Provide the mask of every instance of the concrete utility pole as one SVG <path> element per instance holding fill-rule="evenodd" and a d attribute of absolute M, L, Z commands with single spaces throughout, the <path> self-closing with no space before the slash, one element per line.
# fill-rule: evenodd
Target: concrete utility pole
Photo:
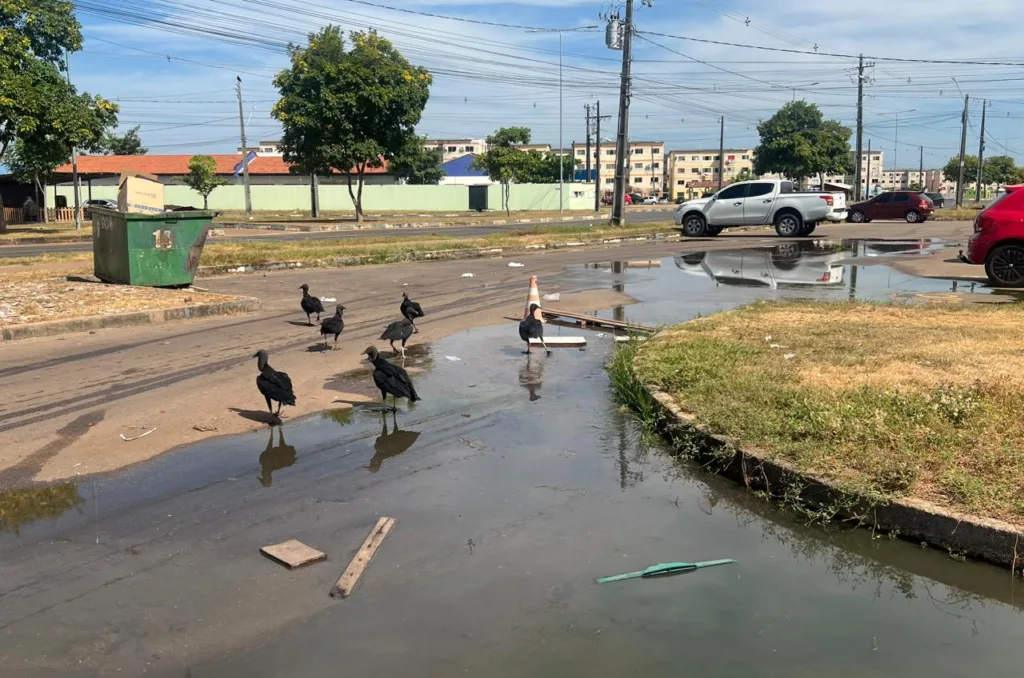
<path fill-rule="evenodd" d="M 601 120 L 610 118 L 612 116 L 602 116 L 600 110 L 600 101 L 597 100 L 595 118 L 596 122 L 595 181 L 595 212 L 600 212 L 601 206 L 601 197 L 602 193 L 601 184 Z"/>
<path fill-rule="evenodd" d="M 864 198 L 870 197 L 871 187 L 871 139 L 868 140 L 867 159 L 866 164 L 867 174 Z"/>
<path fill-rule="evenodd" d="M 986 111 L 987 105 L 987 101 L 983 99 L 981 126 L 979 140 L 978 165 L 976 187 L 976 202 L 981 202 L 981 197 L 983 174 L 983 168 L 985 144 Z"/>
<path fill-rule="evenodd" d="M 962 131 L 959 158 L 959 169 L 955 203 L 956 207 L 960 207 L 962 203 L 964 191 L 963 186 L 965 168 L 966 145 L 969 104 L 969 95 L 964 95 L 964 109 L 962 115 Z"/>
<path fill-rule="evenodd" d="M 618 117 L 618 127 L 616 141 L 616 159 L 615 192 L 613 201 L 612 224 L 618 226 L 625 225 L 625 196 L 627 180 L 628 121 L 631 91 L 631 72 L 634 0 L 626 0 L 625 21 L 623 27 L 623 50 Z"/>
<path fill-rule="evenodd" d="M 73 189 L 74 215 L 74 223 L 76 231 L 81 228 L 80 179 L 79 178 L 77 158 L 77 147 L 73 145 L 72 153 Z M 65 49 L 66 69 L 67 82 L 71 86 L 70 52 Z M 56 209 L 56 189 L 55 192 L 55 202 L 54 206 Z M 45 203 L 43 208 L 45 211 Z M 1 210 L 3 205 L 0 205 Z"/>
<path fill-rule="evenodd" d="M 860 201 L 862 198 L 862 175 L 861 166 L 863 155 L 863 149 L 862 145 L 863 135 L 863 95 L 864 73 L 864 60 L 862 54 L 859 58 L 858 75 L 857 122 L 856 123 L 856 147 L 855 170 L 855 201 Z M 870 177 L 870 172 L 865 187 L 869 189 Z"/>
<path fill-rule="evenodd" d="M 719 159 L 719 166 L 718 189 L 719 190 L 723 189 L 724 178 L 724 116 L 720 116 L 720 136 Z"/>
<path fill-rule="evenodd" d="M 239 114 L 242 154 L 243 177 L 245 204 L 246 216 L 251 218 L 252 214 L 252 209 L 248 160 L 249 151 L 246 139 L 242 92 L 242 82 L 240 76 L 236 76 L 236 88 L 239 110 Z"/>
<path fill-rule="evenodd" d="M 318 218 L 320 215 L 318 189 L 318 176 L 314 172 L 310 177 L 311 199 L 311 214 L 313 218 Z"/>
<path fill-rule="evenodd" d="M 588 182 L 591 180 L 591 104 L 585 104 L 586 120 L 586 156 L 585 160 L 586 178 Z"/>
<path fill-rule="evenodd" d="M 923 146 L 920 146 L 919 149 L 920 153 L 919 158 L 919 180 L 920 190 L 925 191 L 927 190 L 926 183 L 923 166 Z"/>

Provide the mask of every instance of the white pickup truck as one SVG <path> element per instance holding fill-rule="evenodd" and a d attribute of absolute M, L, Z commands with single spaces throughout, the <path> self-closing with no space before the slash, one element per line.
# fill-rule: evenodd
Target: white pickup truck
<path fill-rule="evenodd" d="M 839 193 L 807 193 L 794 191 L 793 182 L 778 180 L 755 180 L 731 184 L 710 197 L 681 203 L 675 214 L 675 222 L 686 237 L 717 236 L 723 228 L 741 226 L 774 225 L 776 232 L 783 237 L 808 236 L 821 220 L 842 221 L 846 216 L 845 194 Z"/>

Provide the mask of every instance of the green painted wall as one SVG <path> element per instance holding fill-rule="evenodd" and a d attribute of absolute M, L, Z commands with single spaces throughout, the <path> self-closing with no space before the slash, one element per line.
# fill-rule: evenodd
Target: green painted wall
<path fill-rule="evenodd" d="M 364 209 L 369 212 L 454 212 L 467 211 L 469 207 L 469 188 L 465 186 L 446 186 L 370 185 L 363 188 Z M 287 212 L 292 210 L 303 212 L 310 210 L 310 188 L 302 185 L 251 186 L 253 211 Z M 514 211 L 558 210 L 559 185 L 512 184 L 509 208 Z M 238 184 L 215 188 L 209 199 L 209 209 L 237 211 L 244 210 L 244 188 Z M 319 191 L 321 209 L 325 211 L 350 211 L 354 209 L 346 185 L 321 185 Z M 593 184 L 565 184 L 564 210 L 591 210 L 593 205 Z M 186 186 L 165 186 L 165 204 L 202 206 L 202 197 Z M 488 206 L 493 212 L 502 210 L 501 186 L 488 186 Z M 92 186 L 93 199 L 118 199 L 116 186 Z M 73 204 L 73 192 L 70 186 L 52 187 L 48 188 L 48 202 L 52 207 L 55 193 L 66 197 L 69 206 Z M 84 185 L 81 192 L 83 202 L 89 196 Z"/>

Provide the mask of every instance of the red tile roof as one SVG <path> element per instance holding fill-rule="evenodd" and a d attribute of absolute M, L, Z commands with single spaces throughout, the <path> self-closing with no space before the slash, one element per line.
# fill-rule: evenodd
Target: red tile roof
<path fill-rule="evenodd" d="M 153 155 L 113 156 L 78 156 L 78 169 L 81 174 L 106 174 L 115 175 L 127 171 L 158 175 L 184 175 L 188 173 L 188 164 L 193 155 Z M 290 175 L 290 167 L 281 156 L 259 156 L 249 162 L 249 175 Z M 213 155 L 216 165 L 217 174 L 232 175 L 242 159 L 240 154 L 233 155 Z M 384 168 L 367 168 L 366 174 L 387 174 L 386 163 Z M 72 170 L 70 163 L 57 168 L 56 173 L 70 174 Z"/>

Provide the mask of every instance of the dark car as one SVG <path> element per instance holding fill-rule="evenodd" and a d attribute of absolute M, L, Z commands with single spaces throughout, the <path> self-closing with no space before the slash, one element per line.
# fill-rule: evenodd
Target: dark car
<path fill-rule="evenodd" d="M 87 219 L 91 218 L 91 207 L 97 207 L 114 210 L 118 209 L 118 204 L 114 201 L 106 199 L 91 199 L 85 201 L 83 206 L 84 208 L 84 217 Z"/>
<path fill-rule="evenodd" d="M 930 199 L 937 210 L 943 207 L 945 198 L 944 194 L 936 192 L 925 192 L 924 195 Z"/>
<path fill-rule="evenodd" d="M 934 211 L 934 206 L 931 200 L 922 193 L 914 191 L 894 191 L 882 193 L 868 200 L 860 202 L 850 206 L 848 220 L 855 223 L 865 223 L 873 220 L 902 219 L 909 223 L 917 223 L 922 222 L 931 217 Z"/>

